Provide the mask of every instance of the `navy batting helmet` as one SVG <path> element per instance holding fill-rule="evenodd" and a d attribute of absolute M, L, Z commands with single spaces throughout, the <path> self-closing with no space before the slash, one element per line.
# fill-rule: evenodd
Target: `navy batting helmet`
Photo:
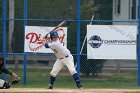
<path fill-rule="evenodd" d="M 50 38 L 55 38 L 59 37 L 57 32 L 55 31 L 51 32 L 50 33 Z"/>

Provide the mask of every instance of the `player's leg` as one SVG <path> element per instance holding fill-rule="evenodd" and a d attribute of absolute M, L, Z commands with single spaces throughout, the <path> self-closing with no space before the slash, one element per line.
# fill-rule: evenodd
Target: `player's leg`
<path fill-rule="evenodd" d="M 0 89 L 9 89 L 10 87 L 10 83 L 1 79 L 0 80 Z"/>
<path fill-rule="evenodd" d="M 53 68 L 51 72 L 50 73 L 51 77 L 50 75 L 50 84 L 48 88 L 51 89 L 53 89 L 54 84 L 56 77 L 56 76 L 59 72 L 64 66 L 64 65 L 58 58 L 53 66 Z"/>
<path fill-rule="evenodd" d="M 80 78 L 78 74 L 79 73 L 75 73 L 72 75 L 78 88 L 80 89 L 84 88 L 83 87 L 80 82 Z"/>
<path fill-rule="evenodd" d="M 67 67 L 74 79 L 76 84 L 79 89 L 82 89 L 83 87 L 80 82 L 80 78 L 74 66 L 73 56 L 68 57 L 70 58 L 65 59 L 64 63 Z"/>

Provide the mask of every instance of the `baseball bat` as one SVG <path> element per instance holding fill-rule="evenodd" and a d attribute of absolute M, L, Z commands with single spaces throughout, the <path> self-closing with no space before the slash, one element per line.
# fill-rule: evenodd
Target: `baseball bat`
<path fill-rule="evenodd" d="M 54 31 L 58 28 L 65 24 L 67 22 L 65 20 L 63 21 L 59 24 L 53 29 L 44 36 L 44 38 L 48 36 L 46 35 L 48 35 L 53 31 Z"/>

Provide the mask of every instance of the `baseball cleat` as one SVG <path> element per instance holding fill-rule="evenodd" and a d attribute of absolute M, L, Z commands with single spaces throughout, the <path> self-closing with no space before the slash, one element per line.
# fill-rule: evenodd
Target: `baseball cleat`
<path fill-rule="evenodd" d="M 53 89 L 53 86 L 50 84 L 48 88 L 49 89 Z"/>
<path fill-rule="evenodd" d="M 83 90 L 83 86 L 79 84 L 79 85 L 76 86 L 81 90 L 82 88 Z"/>

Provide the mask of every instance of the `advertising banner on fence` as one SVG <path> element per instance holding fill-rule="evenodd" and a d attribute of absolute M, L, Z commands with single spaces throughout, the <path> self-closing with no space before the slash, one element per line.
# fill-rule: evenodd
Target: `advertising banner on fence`
<path fill-rule="evenodd" d="M 53 53 L 53 51 L 51 49 L 47 48 L 45 48 L 41 40 L 42 40 L 45 35 L 53 29 L 56 27 L 51 27 L 35 26 L 25 26 L 25 37 L 24 48 L 24 52 L 30 52 L 45 53 Z M 63 46 L 67 46 L 67 27 L 60 27 L 55 30 L 57 31 L 59 36 L 59 40 L 65 45 Z M 50 38 L 45 39 L 48 41 L 50 41 Z"/>
<path fill-rule="evenodd" d="M 136 47 L 137 39 L 136 41 L 137 31 L 137 26 L 119 25 L 87 25 L 87 58 L 90 59 L 136 59 Z"/>

